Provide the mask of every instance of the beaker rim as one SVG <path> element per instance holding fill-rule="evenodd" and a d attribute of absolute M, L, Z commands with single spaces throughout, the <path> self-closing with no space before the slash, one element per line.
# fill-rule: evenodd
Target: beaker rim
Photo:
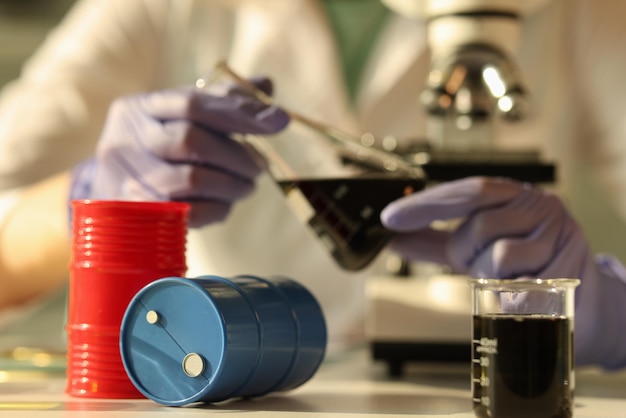
<path fill-rule="evenodd" d="M 564 288 L 575 287 L 580 284 L 580 280 L 576 278 L 538 278 L 520 277 L 522 278 L 510 279 L 478 278 L 470 279 L 469 284 L 474 288 L 491 288 L 495 289 L 500 288 L 505 289 L 509 289 L 535 288 L 539 287 L 542 288 L 548 287 L 555 288 Z"/>

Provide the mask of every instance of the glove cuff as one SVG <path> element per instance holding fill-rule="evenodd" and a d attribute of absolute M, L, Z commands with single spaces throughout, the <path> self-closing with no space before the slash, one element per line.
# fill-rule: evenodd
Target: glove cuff
<path fill-rule="evenodd" d="M 596 282 L 595 306 L 586 306 L 581 309 L 595 310 L 594 334 L 588 343 L 595 348 L 589 350 L 590 356 L 581 363 L 596 364 L 608 370 L 620 369 L 626 367 L 626 268 L 617 258 L 609 254 L 597 254 L 595 259 L 598 275 Z"/>
<path fill-rule="evenodd" d="M 86 199 L 90 197 L 93 180 L 95 173 L 96 162 L 94 158 L 90 158 L 76 165 L 71 171 L 71 180 L 67 203 L 68 209 L 68 225 L 71 231 L 72 219 L 72 207 L 71 202 L 74 200 Z"/>
<path fill-rule="evenodd" d="M 91 189 L 95 172 L 96 162 L 94 158 L 90 158 L 76 165 L 71 172 L 71 182 L 69 194 L 68 203 L 74 200 L 86 199 L 90 197 L 91 193 Z"/>

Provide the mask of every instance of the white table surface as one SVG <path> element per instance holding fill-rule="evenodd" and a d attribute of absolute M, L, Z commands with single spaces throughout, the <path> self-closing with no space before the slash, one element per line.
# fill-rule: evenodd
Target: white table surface
<path fill-rule="evenodd" d="M 50 375 L 0 371 L 0 417 L 54 418 L 103 417 L 145 418 L 159 416 L 171 418 L 223 414 L 230 417 L 368 417 L 382 416 L 475 418 L 471 409 L 469 376 L 469 368 L 457 365 L 408 366 L 404 376 L 395 380 L 387 376 L 385 364 L 370 361 L 367 350 L 361 350 L 327 361 L 311 380 L 295 390 L 252 400 L 236 400 L 213 404 L 195 404 L 182 407 L 166 407 L 149 400 L 115 400 L 76 398 L 64 394 L 65 378 L 60 372 Z M 617 373 L 602 373 L 596 370 L 579 370 L 576 377 L 575 418 L 626 418 L 626 371 Z"/>

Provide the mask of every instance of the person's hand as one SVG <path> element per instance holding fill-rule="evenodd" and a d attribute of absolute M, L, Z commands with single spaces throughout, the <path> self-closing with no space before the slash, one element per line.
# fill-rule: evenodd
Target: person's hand
<path fill-rule="evenodd" d="M 429 261 L 449 266 L 456 272 L 474 277 L 503 278 L 535 277 L 540 278 L 577 278 L 582 281 L 576 292 L 576 355 L 578 364 L 600 364 L 607 367 L 626 366 L 626 343 L 623 330 L 626 325 L 626 275 L 617 278 L 601 273 L 608 270 L 607 266 L 597 266 L 584 234 L 558 197 L 543 189 L 505 179 L 473 177 L 434 186 L 392 202 L 381 212 L 381 220 L 385 227 L 398 233 L 389 245 L 393 250 L 412 260 Z M 457 220 L 458 226 L 452 230 L 431 228 L 433 221 Z M 598 261 L 605 264 L 608 259 L 604 258 Z"/>
<path fill-rule="evenodd" d="M 191 206 L 189 225 L 195 227 L 223 220 L 227 215 L 233 203 L 249 195 L 254 188 L 254 181 L 263 169 L 262 158 L 249 147 L 232 139 L 230 134 L 265 134 L 278 132 L 288 124 L 289 116 L 278 107 L 265 105 L 251 95 L 239 89 L 230 87 L 215 96 L 190 86 L 120 98 L 112 104 L 94 157 L 73 169 L 73 184 L 69 199 L 86 199 L 163 201 L 168 200 L 189 202 Z M 271 81 L 261 78 L 252 81 L 259 87 L 271 95 Z"/>
<path fill-rule="evenodd" d="M 591 257 L 585 237 L 558 197 L 539 188 L 503 179 L 473 177 L 441 184 L 397 200 L 386 207 L 380 216 L 384 226 L 399 233 L 391 243 L 392 249 L 410 259 L 431 261 L 448 265 L 458 272 L 475 277 L 512 278 L 523 276 L 542 277 L 580 277 L 590 263 Z M 431 224 L 438 220 L 460 220 L 460 225 L 452 231 L 430 228 Z"/>

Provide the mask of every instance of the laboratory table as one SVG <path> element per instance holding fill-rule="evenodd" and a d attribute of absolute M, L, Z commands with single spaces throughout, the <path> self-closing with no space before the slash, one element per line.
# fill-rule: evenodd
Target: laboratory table
<path fill-rule="evenodd" d="M 385 365 L 372 361 L 367 350 L 360 349 L 329 358 L 311 380 L 295 390 L 250 400 L 232 400 L 214 404 L 194 404 L 181 407 L 162 406 L 150 400 L 98 399 L 76 398 L 64 394 L 65 379 L 61 371 L 44 373 L 38 372 L 0 371 L 0 417 L 54 418 L 103 417 L 145 418 L 162 416 L 172 418 L 223 414 L 229 417 L 371 417 L 380 416 L 473 418 L 470 399 L 469 370 L 466 366 L 449 364 L 411 365 L 405 368 L 404 376 L 396 378 L 389 377 Z M 594 369 L 577 370 L 576 379 L 575 418 L 626 418 L 626 372 L 604 373 Z"/>

